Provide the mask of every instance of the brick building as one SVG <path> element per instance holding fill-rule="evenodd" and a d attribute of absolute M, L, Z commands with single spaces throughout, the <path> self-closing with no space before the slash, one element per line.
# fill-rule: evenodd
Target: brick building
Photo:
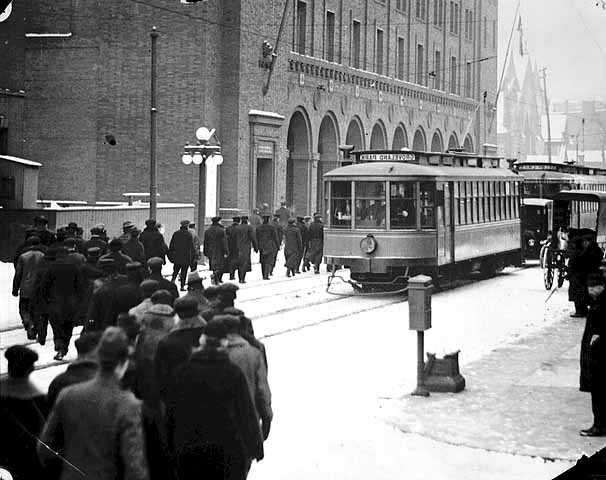
<path fill-rule="evenodd" d="M 266 202 L 274 209 L 284 200 L 298 211 L 307 213 L 322 208 L 322 173 L 340 164 L 339 144 L 351 144 L 359 148 L 408 148 L 437 151 L 460 146 L 479 152 L 496 143 L 493 98 L 496 86 L 497 0 L 287 0 L 242 0 L 212 0 L 190 4 L 169 0 L 33 0 L 13 3 L 13 11 L 0 30 L 0 114 L 3 118 L 0 152 L 40 162 L 40 196 L 49 199 L 115 200 L 125 191 L 148 191 L 150 86 L 150 31 L 153 24 L 158 28 L 158 187 L 162 201 L 195 202 L 198 187 L 195 167 L 181 164 L 183 145 L 194 141 L 194 132 L 200 125 L 216 128 L 225 161 L 218 169 L 218 206 L 246 210 Z M 263 57 L 264 40 L 276 47 L 277 55 L 268 84 L 270 56 Z"/>

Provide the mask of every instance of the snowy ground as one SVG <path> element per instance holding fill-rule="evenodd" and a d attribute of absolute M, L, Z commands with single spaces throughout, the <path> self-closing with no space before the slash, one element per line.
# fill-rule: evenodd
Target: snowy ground
<path fill-rule="evenodd" d="M 269 373 L 275 417 L 266 447 L 266 459 L 252 467 L 251 479 L 392 479 L 396 478 L 477 479 L 550 479 L 570 466 L 565 462 L 546 463 L 540 459 L 490 452 L 490 446 L 480 449 L 448 444 L 416 435 L 402 433 L 388 422 L 381 409 L 382 400 L 407 396 L 414 389 L 416 370 L 416 334 L 408 330 L 408 305 L 399 298 L 352 298 L 332 297 L 324 291 L 326 275 L 308 275 L 291 279 L 277 278 L 267 283 L 257 280 L 253 272 L 248 284 L 240 290 L 237 304 L 253 317 L 257 334 L 265 338 L 269 359 Z M 496 348 L 528 335 L 560 320 L 569 309 L 565 291 L 558 292 L 546 303 L 547 292 L 543 289 L 539 269 L 512 270 L 498 277 L 437 294 L 433 298 L 433 327 L 426 335 L 426 350 L 434 352 L 460 350 L 461 371 L 465 376 L 465 365 L 486 355 Z M 64 365 L 34 372 L 34 380 L 44 389 Z"/>

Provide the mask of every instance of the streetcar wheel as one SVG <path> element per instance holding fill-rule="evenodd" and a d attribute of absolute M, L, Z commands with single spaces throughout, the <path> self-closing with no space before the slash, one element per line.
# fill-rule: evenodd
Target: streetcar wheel
<path fill-rule="evenodd" d="M 546 289 L 546 290 L 550 290 L 552 288 L 553 282 L 554 277 L 553 268 L 549 266 L 548 266 L 543 269 L 544 276 L 544 285 Z"/>
<path fill-rule="evenodd" d="M 563 286 L 565 279 L 565 273 L 562 269 L 558 269 L 558 275 L 557 284 L 558 288 L 561 288 Z"/>
<path fill-rule="evenodd" d="M 540 268 L 545 268 L 546 263 L 548 251 L 547 245 L 543 245 L 541 248 L 539 256 L 540 264 Z"/>

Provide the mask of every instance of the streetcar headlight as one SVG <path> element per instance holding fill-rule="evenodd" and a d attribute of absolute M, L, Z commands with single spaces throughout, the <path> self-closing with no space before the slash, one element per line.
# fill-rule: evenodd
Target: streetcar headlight
<path fill-rule="evenodd" d="M 528 244 L 531 248 L 532 247 L 535 245 L 535 240 L 531 238 L 532 239 L 528 239 Z"/>
<path fill-rule="evenodd" d="M 375 251 L 377 247 L 377 243 L 373 235 L 372 234 L 368 234 L 367 236 L 360 241 L 360 247 L 363 252 L 367 254 L 371 254 Z"/>

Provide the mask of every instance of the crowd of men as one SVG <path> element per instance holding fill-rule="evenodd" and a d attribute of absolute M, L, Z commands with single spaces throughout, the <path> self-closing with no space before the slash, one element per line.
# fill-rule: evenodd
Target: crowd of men
<path fill-rule="evenodd" d="M 57 478 L 66 479 L 92 478 L 97 479 L 246 479 L 252 461 L 263 459 L 263 442 L 269 435 L 272 418 L 271 395 L 267 377 L 267 358 L 264 345 L 255 337 L 251 320 L 234 305 L 239 287 L 231 282 L 205 288 L 198 272 L 190 272 L 186 277 L 187 294 L 179 297 L 174 284 L 161 276 L 162 257 L 152 257 L 146 263 L 151 273 L 143 276 L 140 262 L 127 262 L 122 270 L 118 269 L 121 251 L 112 249 L 109 241 L 109 256 L 101 264 L 101 273 L 89 292 L 91 299 L 83 332 L 75 342 L 79 357 L 51 383 L 45 396 L 28 380 L 38 356 L 33 350 L 18 344 L 7 349 L 8 377 L 2 380 L 0 400 L 0 423 L 3 427 L 0 449 L 0 467 L 9 470 L 15 479 Z M 52 264 L 71 271 L 70 253 L 62 253 Z M 77 317 L 80 310 L 76 302 L 64 308 L 61 314 Z M 74 292 L 81 303 L 86 298 L 82 292 Z"/>

